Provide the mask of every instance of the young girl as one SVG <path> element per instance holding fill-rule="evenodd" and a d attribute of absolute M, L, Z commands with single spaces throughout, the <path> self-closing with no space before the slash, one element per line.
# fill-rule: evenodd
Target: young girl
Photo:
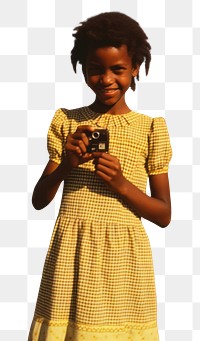
<path fill-rule="evenodd" d="M 151 57 L 147 37 L 137 22 L 122 13 L 111 12 L 97 15 L 80 24 L 74 31 L 75 40 L 71 55 L 72 64 L 76 72 L 77 61 L 81 64 L 86 83 L 95 92 L 95 99 L 92 105 L 72 110 L 62 109 L 57 110 L 49 128 L 48 137 L 48 148 L 50 159 L 33 192 L 33 204 L 36 209 L 41 209 L 48 205 L 54 197 L 60 184 L 64 181 L 63 195 L 60 209 L 45 262 L 35 313 L 29 336 L 29 341 L 84 341 L 129 341 L 158 341 L 154 275 L 151 250 L 148 238 L 141 222 L 142 217 L 162 227 L 169 225 L 171 214 L 168 175 L 168 165 L 171 158 L 171 148 L 165 120 L 160 117 L 155 119 L 131 110 L 125 102 L 125 93 L 131 87 L 135 91 L 135 78 L 139 79 L 140 65 L 145 61 L 147 75 Z M 96 128 L 104 128 L 109 130 L 109 152 L 95 150 L 91 152 L 88 148 L 91 142 L 89 138 Z M 145 194 L 147 177 L 149 177 L 151 196 Z"/>

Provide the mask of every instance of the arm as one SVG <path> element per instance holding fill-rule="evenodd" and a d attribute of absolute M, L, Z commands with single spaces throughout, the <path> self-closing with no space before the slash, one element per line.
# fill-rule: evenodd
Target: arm
<path fill-rule="evenodd" d="M 169 186 L 168 175 L 166 172 L 165 174 L 155 175 L 149 177 L 151 195 L 150 197 L 144 193 L 135 186 L 126 180 L 125 180 L 124 184 L 119 191 L 124 200 L 128 202 L 134 209 L 138 214 L 140 216 L 156 224 L 161 227 L 166 227 L 170 223 L 171 217 L 171 204 Z"/>
<path fill-rule="evenodd" d="M 34 190 L 32 198 L 32 203 L 35 209 L 39 210 L 45 207 L 51 202 L 55 195 L 61 183 L 64 179 L 67 174 L 64 166 L 63 161 L 60 165 L 50 160 L 47 164 L 41 177 L 37 183 Z"/>
<path fill-rule="evenodd" d="M 87 136 L 84 131 L 93 131 L 94 128 L 87 126 L 79 126 L 74 134 L 69 134 L 65 145 L 66 155 L 63 159 L 60 164 L 55 163 L 55 162 L 50 160 L 47 164 L 45 168 L 41 177 L 35 187 L 32 198 L 32 203 L 35 209 L 39 210 L 47 206 L 51 202 L 55 195 L 62 181 L 66 179 L 70 173 L 72 169 L 77 167 L 81 164 L 87 162 L 92 159 L 92 155 L 87 152 L 87 147 L 89 143 Z"/>
<path fill-rule="evenodd" d="M 168 174 L 153 175 L 149 177 L 150 184 L 151 196 L 149 196 L 143 192 L 125 178 L 122 173 L 119 161 L 115 157 L 105 153 L 97 154 L 96 152 L 95 156 L 96 158 L 95 163 L 96 171 L 97 175 L 101 177 L 115 192 L 121 196 L 123 200 L 129 204 L 139 216 L 144 218 L 162 227 L 166 227 L 170 223 L 171 217 L 171 205 L 169 185 Z"/>

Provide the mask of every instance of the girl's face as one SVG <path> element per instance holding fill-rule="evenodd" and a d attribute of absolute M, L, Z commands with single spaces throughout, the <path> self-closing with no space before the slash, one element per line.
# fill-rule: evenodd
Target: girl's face
<path fill-rule="evenodd" d="M 131 57 L 128 53 L 126 44 L 119 47 L 106 47 L 98 48 L 89 52 L 86 60 L 85 75 L 86 81 L 89 87 L 93 90 L 96 95 L 96 99 L 94 105 L 97 110 L 104 109 L 108 109 L 114 106 L 115 110 L 125 110 L 126 105 L 125 100 L 125 94 L 130 86 L 132 81 L 132 77 L 135 77 L 138 73 L 139 67 L 133 69 Z"/>

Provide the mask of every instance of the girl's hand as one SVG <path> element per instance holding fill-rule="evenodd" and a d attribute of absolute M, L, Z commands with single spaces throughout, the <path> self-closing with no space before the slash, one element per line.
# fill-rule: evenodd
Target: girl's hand
<path fill-rule="evenodd" d="M 84 125 L 86 126 L 79 126 L 74 134 L 69 134 L 67 137 L 65 148 L 66 152 L 66 160 L 70 168 L 75 168 L 79 166 L 79 165 L 89 161 L 89 160 L 93 159 L 93 155 L 87 152 L 87 146 L 89 145 L 89 141 L 86 132 L 93 132 L 95 128 L 88 126 Z"/>
<path fill-rule="evenodd" d="M 119 160 L 114 156 L 111 155 L 107 153 L 103 153 L 95 152 L 93 155 L 95 159 L 94 161 L 96 172 L 96 174 L 100 177 L 117 193 L 119 193 L 126 181 L 125 177 L 123 176 Z"/>

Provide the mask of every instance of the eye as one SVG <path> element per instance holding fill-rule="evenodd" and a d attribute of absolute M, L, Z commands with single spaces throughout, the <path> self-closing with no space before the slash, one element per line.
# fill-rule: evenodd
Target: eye
<path fill-rule="evenodd" d="M 101 70 L 100 66 L 96 65 L 89 65 L 87 69 L 88 69 L 88 74 L 90 75 L 94 75 L 101 74 L 102 70 Z"/>
<path fill-rule="evenodd" d="M 124 66 L 116 65 L 117 66 L 113 66 L 112 69 L 115 74 L 119 74 L 123 73 L 126 69 Z"/>

